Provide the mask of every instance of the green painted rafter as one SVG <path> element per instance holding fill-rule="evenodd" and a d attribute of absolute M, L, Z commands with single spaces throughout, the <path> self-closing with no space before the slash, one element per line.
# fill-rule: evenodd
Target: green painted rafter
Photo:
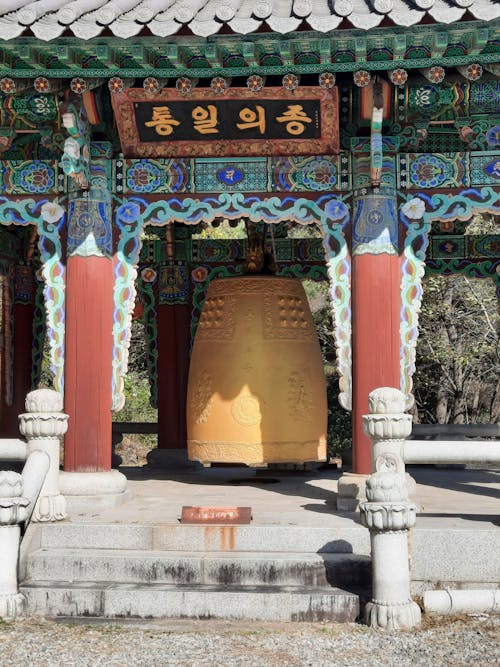
<path fill-rule="evenodd" d="M 470 58 L 463 56 L 461 57 L 437 58 L 430 59 L 378 61 L 374 62 L 363 62 L 361 67 L 359 62 L 350 62 L 334 63 L 327 65 L 310 63 L 305 65 L 279 66 L 192 68 L 183 66 L 176 68 L 155 68 L 145 64 L 142 68 L 134 68 L 126 69 L 112 66 L 108 69 L 98 68 L 78 68 L 74 66 L 66 69 L 46 69 L 40 66 L 34 68 L 9 70 L 4 66 L 0 66 L 0 76 L 9 76 L 13 78 L 28 78 L 43 75 L 54 78 L 86 77 L 91 78 L 108 78 L 114 76 L 124 76 L 138 78 L 153 76 L 160 78 L 173 78 L 181 76 L 207 78 L 215 76 L 234 77 L 239 76 L 246 77 L 252 74 L 281 76 L 291 72 L 298 74 L 318 74 L 323 72 L 344 73 L 350 73 L 362 69 L 372 71 L 403 68 L 404 69 L 419 69 L 439 65 L 443 67 L 454 67 L 471 64 Z M 499 57 L 499 54 L 487 54 L 476 58 L 475 62 L 482 64 L 495 64 Z"/>
<path fill-rule="evenodd" d="M 327 37 L 318 33 L 292 33 L 285 38 L 272 34 L 247 35 L 243 38 L 230 35 L 213 36 L 206 40 L 188 37 L 170 42 L 156 37 L 140 37 L 131 42 L 113 38 L 98 38 L 87 42 L 73 38 L 62 38 L 46 43 L 26 37 L 0 43 L 0 75 L 19 79 L 45 75 L 52 78 L 121 76 L 141 78 L 152 76 L 167 78 L 183 76 L 211 77 L 216 76 L 247 76 L 253 73 L 264 75 L 281 75 L 291 72 L 298 74 L 312 74 L 328 71 L 340 73 L 360 70 L 420 69 L 438 65 L 449 68 L 478 63 L 496 71 L 500 57 L 500 26 L 479 22 L 455 24 L 438 30 L 429 26 L 415 26 L 410 30 L 381 28 L 368 31 L 334 31 Z M 371 53 L 376 54 L 375 59 L 368 59 Z M 224 62 L 237 64 L 224 66 Z M 445 55 L 450 48 L 453 54 Z"/>

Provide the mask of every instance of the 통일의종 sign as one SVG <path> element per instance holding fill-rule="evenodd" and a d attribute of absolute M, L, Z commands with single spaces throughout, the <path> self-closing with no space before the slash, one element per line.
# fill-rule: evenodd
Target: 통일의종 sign
<path fill-rule="evenodd" d="M 336 89 L 326 90 L 314 87 L 304 87 L 290 92 L 282 88 L 269 88 L 256 93 L 243 89 L 229 89 L 223 96 L 215 94 L 210 88 L 193 90 L 189 96 L 181 96 L 176 89 L 166 89 L 152 96 L 141 89 L 129 89 L 112 97 L 123 152 L 126 157 L 143 157 L 233 156 L 310 154 L 338 152 L 338 114 Z"/>

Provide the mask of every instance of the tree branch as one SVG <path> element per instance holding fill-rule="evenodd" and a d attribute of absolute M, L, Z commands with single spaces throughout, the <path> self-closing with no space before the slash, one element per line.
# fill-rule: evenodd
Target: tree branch
<path fill-rule="evenodd" d="M 445 367 L 441 362 L 439 358 L 430 341 L 426 338 L 426 343 L 430 350 L 432 356 L 442 370 L 443 375 L 447 380 L 454 391 L 456 391 L 457 387 L 454 381 L 447 371 Z"/>
<path fill-rule="evenodd" d="M 488 326 L 492 333 L 498 338 L 498 335 L 496 330 L 492 323 L 486 308 L 484 304 L 480 299 L 474 290 L 471 283 L 469 279 L 464 274 L 463 278 L 471 293 L 479 305 L 481 309 L 488 324 Z"/>

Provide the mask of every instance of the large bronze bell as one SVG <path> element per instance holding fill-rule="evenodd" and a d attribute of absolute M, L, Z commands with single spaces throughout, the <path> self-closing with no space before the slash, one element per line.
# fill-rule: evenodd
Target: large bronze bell
<path fill-rule="evenodd" d="M 270 463 L 298 463 L 326 460 L 327 409 L 326 388 L 321 353 L 306 295 L 300 281 L 281 277 L 259 275 L 214 280 L 209 287 L 196 335 L 191 360 L 188 389 L 187 421 L 189 458 L 203 463 L 226 462 L 260 465 Z"/>

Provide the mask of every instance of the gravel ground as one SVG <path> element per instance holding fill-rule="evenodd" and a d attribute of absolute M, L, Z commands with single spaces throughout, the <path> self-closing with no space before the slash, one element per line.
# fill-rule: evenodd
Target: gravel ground
<path fill-rule="evenodd" d="M 90 621 L 75 623 L 31 620 L 0 624 L 0 667 L 75 667 L 174 666 L 185 667 L 214 666 L 283 667 L 287 666 L 372 667 L 406 667 L 459 666 L 496 667 L 500 666 L 500 616 L 478 616 L 473 618 L 464 617 L 433 619 L 426 618 L 421 628 L 415 631 L 382 634 L 361 625 L 231 623 L 218 621 L 164 621 L 132 622 L 115 625 Z"/>

